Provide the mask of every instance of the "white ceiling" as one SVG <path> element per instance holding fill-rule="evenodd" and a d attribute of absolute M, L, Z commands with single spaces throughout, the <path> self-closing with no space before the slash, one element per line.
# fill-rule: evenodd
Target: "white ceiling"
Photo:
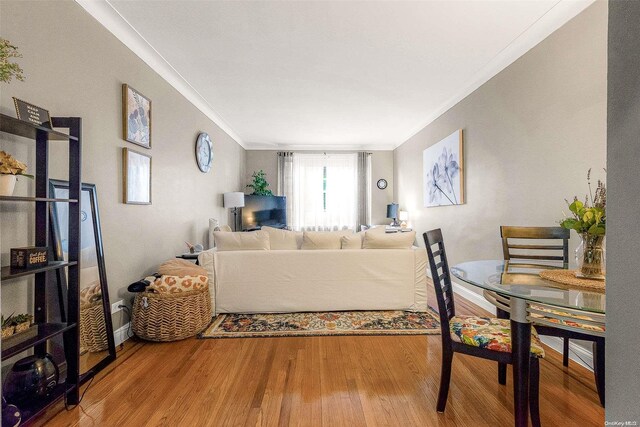
<path fill-rule="evenodd" d="M 590 4 L 592 0 L 431 1 L 415 2 L 393 1 L 182 1 L 112 0 L 99 7 L 90 0 L 77 1 L 147 62 L 149 56 L 162 74 L 172 74 L 167 79 L 220 125 L 246 148 L 352 148 L 387 149 L 396 147 Z M 143 83 L 135 85 L 143 91 Z"/>

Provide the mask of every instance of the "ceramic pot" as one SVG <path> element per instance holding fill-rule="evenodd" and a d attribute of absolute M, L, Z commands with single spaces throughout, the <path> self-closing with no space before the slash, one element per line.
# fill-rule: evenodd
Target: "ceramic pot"
<path fill-rule="evenodd" d="M 9 196 L 13 195 L 17 178 L 16 175 L 8 174 L 0 174 L 0 196 Z"/>

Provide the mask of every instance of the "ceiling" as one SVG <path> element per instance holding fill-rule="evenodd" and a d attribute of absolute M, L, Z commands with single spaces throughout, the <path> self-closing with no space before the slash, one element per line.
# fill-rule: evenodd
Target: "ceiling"
<path fill-rule="evenodd" d="M 78 0 L 80 4 L 247 149 L 321 149 L 339 148 L 388 149 L 396 147 L 590 4 L 593 0 L 429 1 L 178 1 L 114 0 L 98 2 Z"/>

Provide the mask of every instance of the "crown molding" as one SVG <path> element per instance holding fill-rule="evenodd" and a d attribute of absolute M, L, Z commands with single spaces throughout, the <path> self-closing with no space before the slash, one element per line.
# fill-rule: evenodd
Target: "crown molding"
<path fill-rule="evenodd" d="M 242 147 L 246 148 L 244 143 L 237 134 L 224 120 L 195 88 L 176 70 L 172 66 L 107 0 L 75 0 L 80 6 L 117 38 L 128 48 L 140 58 L 198 109 L 210 119 Z"/>
<path fill-rule="evenodd" d="M 596 1 L 597 0 L 561 0 L 511 42 L 508 46 L 501 51 L 472 77 L 464 88 L 445 102 L 441 106 L 428 116 L 426 120 L 416 127 L 404 138 L 393 146 L 397 148 L 406 142 L 446 112 L 511 64 Z"/>
<path fill-rule="evenodd" d="M 269 143 L 247 142 L 245 148 L 245 149 L 255 151 L 281 150 L 300 151 L 361 151 L 365 150 L 370 151 L 393 151 L 395 147 L 394 144 L 388 143 L 390 144 L 285 144 Z"/>

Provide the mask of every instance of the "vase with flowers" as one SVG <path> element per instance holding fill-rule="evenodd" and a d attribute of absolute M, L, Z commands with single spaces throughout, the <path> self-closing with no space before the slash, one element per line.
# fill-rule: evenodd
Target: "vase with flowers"
<path fill-rule="evenodd" d="M 19 161 L 9 154 L 4 151 L 0 151 L 0 196 L 11 196 L 13 193 L 18 175 L 33 178 L 33 176 L 27 174 L 27 166 L 23 163 Z"/>
<path fill-rule="evenodd" d="M 605 246 L 606 224 L 606 187 L 604 182 L 598 179 L 595 193 L 592 192 L 591 179 L 591 168 L 587 175 L 587 183 L 590 191 L 583 202 L 574 197 L 573 202 L 567 201 L 568 207 L 572 215 L 561 220 L 560 224 L 563 228 L 576 230 L 581 240 L 576 252 L 576 261 L 578 268 L 576 275 L 584 278 L 604 280 L 605 276 L 605 263 L 606 257 Z"/>

